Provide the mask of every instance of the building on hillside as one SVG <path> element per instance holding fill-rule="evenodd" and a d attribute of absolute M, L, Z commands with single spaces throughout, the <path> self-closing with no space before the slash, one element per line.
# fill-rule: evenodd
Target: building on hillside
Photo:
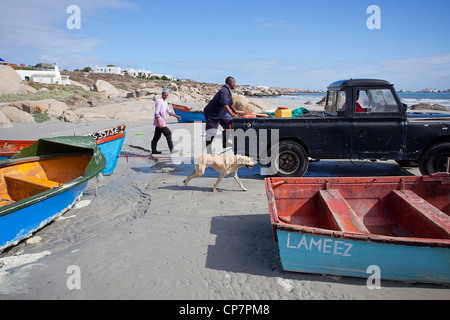
<path fill-rule="evenodd" d="M 178 80 L 174 77 L 169 75 L 158 74 L 156 75 L 151 73 L 151 71 L 131 68 L 123 69 L 123 70 L 119 67 L 103 67 L 95 66 L 94 70 L 91 72 L 98 73 L 116 74 L 123 75 L 128 75 L 134 77 L 139 77 L 149 79 L 153 76 L 160 78 L 164 76 L 168 79 L 174 81 Z"/>
<path fill-rule="evenodd" d="M 160 74 L 154 74 L 151 76 L 161 79 L 162 77 L 166 77 L 168 80 L 173 81 L 177 81 L 177 78 L 173 77 L 175 76 Z"/>
<path fill-rule="evenodd" d="M 116 74 L 121 75 L 122 73 L 122 71 L 120 67 L 113 66 L 109 66 L 105 67 L 101 66 L 100 67 L 96 65 L 93 71 L 91 72 L 97 73 L 101 73 Z"/>
<path fill-rule="evenodd" d="M 125 75 L 129 75 L 135 77 L 140 77 L 149 79 L 152 76 L 151 71 L 143 70 L 136 70 L 132 68 L 128 68 L 124 70 L 121 72 Z"/>
<path fill-rule="evenodd" d="M 59 68 L 57 64 L 53 64 L 53 69 L 46 69 L 49 67 L 45 65 L 45 70 L 15 70 L 21 77 L 22 81 L 28 81 L 41 83 L 46 84 L 58 84 L 69 85 L 70 83 L 69 76 L 63 75 L 60 74 Z"/>

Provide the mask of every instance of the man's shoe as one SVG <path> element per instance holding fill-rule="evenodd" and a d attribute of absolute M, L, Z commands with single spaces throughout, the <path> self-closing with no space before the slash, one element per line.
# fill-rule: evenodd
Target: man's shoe
<path fill-rule="evenodd" d="M 157 146 L 157 142 L 152 141 L 151 145 L 152 151 L 152 155 L 155 154 L 160 154 L 163 152 L 157 151 L 156 146 Z"/>

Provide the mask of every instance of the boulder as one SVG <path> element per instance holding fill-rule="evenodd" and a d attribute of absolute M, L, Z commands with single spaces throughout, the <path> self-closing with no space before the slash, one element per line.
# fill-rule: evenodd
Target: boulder
<path fill-rule="evenodd" d="M 11 103 L 10 106 L 14 107 L 18 109 L 26 112 L 32 114 L 42 114 L 46 112 L 48 110 L 49 106 L 48 102 L 45 100 L 42 100 L 38 101 L 19 101 Z"/>
<path fill-rule="evenodd" d="M 0 128 L 4 128 L 13 127 L 13 126 L 9 118 L 5 115 L 3 113 L 0 108 Z"/>
<path fill-rule="evenodd" d="M 190 87 L 189 89 L 191 93 L 200 94 L 201 94 L 200 90 L 198 89 L 200 88 L 194 87 Z"/>
<path fill-rule="evenodd" d="M 268 102 L 264 101 L 252 101 L 248 104 L 254 105 L 261 110 L 257 113 L 262 112 L 265 110 L 270 110 L 275 109 L 275 106 Z"/>
<path fill-rule="evenodd" d="M 438 104 L 434 104 L 432 105 L 428 103 L 420 103 L 418 104 L 413 105 L 409 108 L 412 110 L 431 110 L 446 111 L 450 111 L 445 107 L 443 106 Z"/>
<path fill-rule="evenodd" d="M 261 107 L 257 105 L 257 102 L 251 102 L 245 97 L 241 95 L 233 94 L 232 97 L 236 110 L 241 111 L 249 111 L 253 113 L 261 113 L 262 109 Z"/>
<path fill-rule="evenodd" d="M 103 80 L 96 80 L 94 84 L 94 88 L 97 92 L 102 93 L 108 96 L 116 96 L 120 95 L 120 91 L 118 90 L 112 85 L 108 82 Z"/>
<path fill-rule="evenodd" d="M 68 105 L 66 103 L 52 99 L 50 100 L 49 101 L 49 106 L 47 114 L 50 116 L 57 118 L 59 118 L 63 113 L 65 111 L 69 109 Z"/>
<path fill-rule="evenodd" d="M 64 110 L 62 114 L 59 119 L 65 122 L 74 123 L 75 123 L 79 122 L 79 117 L 71 110 Z"/>
<path fill-rule="evenodd" d="M 183 92 L 190 93 L 191 90 L 189 89 L 190 88 L 184 85 L 180 85 L 179 87 L 179 91 Z"/>
<path fill-rule="evenodd" d="M 26 94 L 27 91 L 25 86 L 23 84 L 20 76 L 14 69 L 9 66 L 0 65 L 0 95 L 7 94 Z"/>
<path fill-rule="evenodd" d="M 28 85 L 24 85 L 24 87 L 27 93 L 31 93 L 31 94 L 39 92 L 38 91 L 38 90 Z"/>
<path fill-rule="evenodd" d="M 18 123 L 31 122 L 29 123 L 36 122 L 34 118 L 31 114 L 14 107 L 8 106 L 4 107 L 2 107 L 1 110 L 6 117 L 13 123 Z"/>
<path fill-rule="evenodd" d="M 447 111 L 448 111 L 450 110 L 446 108 L 446 107 L 439 104 L 433 104 L 432 106 L 432 110 Z"/>
<path fill-rule="evenodd" d="M 125 97 L 125 98 L 130 99 L 136 98 L 136 91 L 130 91 L 132 92 L 128 92 Z"/>
<path fill-rule="evenodd" d="M 178 91 L 178 87 L 177 84 L 176 84 L 172 82 L 170 82 L 170 84 L 168 86 L 169 92 L 176 91 L 174 92 Z"/>
<path fill-rule="evenodd" d="M 31 114 L 42 114 L 47 112 L 49 116 L 52 116 L 56 118 L 60 117 L 62 115 L 63 111 L 69 109 L 66 103 L 58 101 L 54 99 L 44 99 L 46 100 L 30 101 L 19 101 L 10 103 L 10 106 L 15 107 L 21 110 Z"/>

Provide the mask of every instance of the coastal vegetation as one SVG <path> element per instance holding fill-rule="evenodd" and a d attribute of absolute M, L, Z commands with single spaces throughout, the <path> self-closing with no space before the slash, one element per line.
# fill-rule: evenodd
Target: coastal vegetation
<path fill-rule="evenodd" d="M 79 86 L 71 85 L 58 85 L 50 84 L 48 85 L 31 82 L 27 84 L 35 90 L 30 90 L 26 93 L 12 93 L 8 94 L 0 95 L 0 102 L 11 102 L 25 100 L 36 101 L 40 100 L 53 99 L 61 101 L 69 104 L 80 100 L 92 98 L 96 95 L 93 92 L 85 90 Z"/>

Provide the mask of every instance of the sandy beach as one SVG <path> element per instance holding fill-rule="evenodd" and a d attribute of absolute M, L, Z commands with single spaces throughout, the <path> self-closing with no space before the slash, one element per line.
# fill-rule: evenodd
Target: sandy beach
<path fill-rule="evenodd" d="M 122 151 L 121 157 L 114 173 L 99 180 L 91 180 L 80 202 L 61 217 L 35 234 L 32 238 L 0 254 L 0 299 L 99 299 L 218 300 L 305 300 L 318 299 L 331 300 L 354 299 L 450 299 L 448 286 L 381 281 L 381 289 L 370 290 L 363 279 L 286 272 L 282 270 L 272 233 L 264 184 L 259 165 L 250 171 L 246 168 L 239 169 L 239 176 L 248 191 L 243 192 L 232 177 L 228 177 L 220 183 L 217 194 L 210 191 L 219 174 L 209 167 L 203 178 L 193 180 L 187 188 L 182 182 L 195 166 L 188 159 L 149 159 L 150 145 L 154 130 L 151 120 L 144 119 L 139 122 L 100 119 L 89 123 L 69 123 L 53 120 L 42 123 L 24 123 L 1 129 L 1 137 L 11 139 L 30 139 L 66 135 L 85 135 L 114 125 L 127 124 L 127 135 Z M 348 161 L 320 161 L 310 165 L 305 177 L 350 176 L 420 175 L 415 168 L 402 168 L 394 162 L 356 162 L 357 166 Z M 193 155 L 200 154 L 205 125 L 179 124 L 171 117 L 167 124 L 174 134 L 175 149 L 190 150 Z M 80 273 L 80 288 L 68 288 L 74 265 Z M 294 107 L 300 106 L 297 101 L 272 100 L 272 103 Z M 164 155 L 170 155 L 165 140 L 161 139 L 159 146 Z M 215 141 L 217 150 L 221 150 L 219 135 Z"/>

